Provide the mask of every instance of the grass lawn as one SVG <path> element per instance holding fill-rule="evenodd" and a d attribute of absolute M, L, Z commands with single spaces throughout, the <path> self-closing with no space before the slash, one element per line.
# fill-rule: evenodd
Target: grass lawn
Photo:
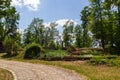
<path fill-rule="evenodd" d="M 8 71 L 0 68 L 0 80 L 14 80 L 13 75 Z"/>

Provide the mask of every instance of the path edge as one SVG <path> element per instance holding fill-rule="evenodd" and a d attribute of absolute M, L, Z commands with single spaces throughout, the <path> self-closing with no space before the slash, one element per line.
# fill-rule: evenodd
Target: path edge
<path fill-rule="evenodd" d="M 17 80 L 17 77 L 15 73 L 13 73 L 15 72 L 11 70 L 4 67 L 0 67 L 1 68 L 7 70 L 12 73 L 14 80 Z"/>

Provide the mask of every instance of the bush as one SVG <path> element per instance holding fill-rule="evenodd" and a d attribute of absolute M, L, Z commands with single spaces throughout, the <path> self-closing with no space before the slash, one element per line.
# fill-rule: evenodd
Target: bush
<path fill-rule="evenodd" d="M 44 51 L 42 47 L 40 45 L 33 43 L 34 44 L 29 44 L 26 48 L 24 54 L 24 58 L 29 59 L 35 59 L 39 57 L 41 53 L 45 52 Z"/>
<path fill-rule="evenodd" d="M 16 55 L 18 54 L 18 49 L 20 49 L 20 45 L 19 47 L 18 43 L 14 42 L 13 47 L 13 54 Z"/>
<path fill-rule="evenodd" d="M 65 57 L 67 54 L 66 52 L 59 50 L 53 50 L 55 51 L 52 50 L 50 51 L 49 51 L 45 53 L 40 55 L 41 60 L 43 58 L 44 58 L 48 60 L 50 60 L 54 58 L 61 58 L 61 59 Z"/>
<path fill-rule="evenodd" d="M 92 50 L 82 50 L 80 53 L 80 55 L 91 55 L 93 53 Z"/>
<path fill-rule="evenodd" d="M 13 40 L 11 37 L 6 37 L 3 43 L 3 45 L 5 49 L 5 51 L 7 54 L 8 55 L 12 56 L 17 54 L 17 50 L 21 47 L 14 41 Z"/>
<path fill-rule="evenodd" d="M 12 47 L 13 46 L 12 43 L 13 42 L 11 38 L 10 37 L 6 37 L 3 43 L 5 49 L 5 53 L 6 51 L 7 55 L 11 55 Z"/>
<path fill-rule="evenodd" d="M 108 61 L 108 65 L 111 66 L 116 66 L 120 67 L 120 60 L 116 59 L 111 59 Z"/>
<path fill-rule="evenodd" d="M 97 51 L 95 50 L 91 53 L 94 55 L 103 55 L 105 53 L 102 51 Z"/>
<path fill-rule="evenodd" d="M 54 50 L 58 50 L 59 48 L 59 46 L 52 40 L 51 40 L 48 45 L 49 49 Z"/>
<path fill-rule="evenodd" d="M 70 46 L 67 48 L 67 52 L 77 51 L 76 50 L 76 48 L 74 46 Z"/>
<path fill-rule="evenodd" d="M 93 57 L 90 61 L 91 64 L 96 65 L 102 65 L 107 63 L 108 59 L 104 57 Z"/>
<path fill-rule="evenodd" d="M 103 53 L 103 51 L 90 50 L 82 50 L 80 54 L 83 55 L 102 55 Z"/>

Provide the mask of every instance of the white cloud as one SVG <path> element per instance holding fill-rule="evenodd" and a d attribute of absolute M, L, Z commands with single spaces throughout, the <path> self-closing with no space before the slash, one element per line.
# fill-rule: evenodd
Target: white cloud
<path fill-rule="evenodd" d="M 25 6 L 27 6 L 27 8 L 31 9 L 29 10 L 34 10 L 34 11 L 38 10 L 38 8 L 40 4 L 40 0 L 23 0 Z"/>
<path fill-rule="evenodd" d="M 40 0 L 12 0 L 12 3 L 10 3 L 14 6 L 24 7 L 24 6 L 28 8 L 30 10 L 34 11 L 38 10 L 40 4 Z"/>
<path fill-rule="evenodd" d="M 79 24 L 75 21 L 71 19 L 60 19 L 56 21 L 52 21 L 47 23 L 46 22 L 42 24 L 46 26 L 44 27 L 49 27 L 51 22 L 56 22 L 57 26 L 57 28 L 60 27 L 64 26 L 67 21 L 69 20 L 75 24 L 73 25 L 75 25 Z"/>
<path fill-rule="evenodd" d="M 48 23 L 44 23 L 42 24 L 46 27 L 49 27 L 50 26 L 50 22 Z"/>
<path fill-rule="evenodd" d="M 56 22 L 58 25 L 59 26 L 64 26 L 65 24 L 68 20 L 69 19 L 59 19 L 61 20 L 57 20 Z"/>
<path fill-rule="evenodd" d="M 69 20 L 75 24 L 73 25 L 75 25 L 79 24 L 75 21 L 71 19 L 59 19 L 61 20 L 57 20 L 56 22 L 58 25 L 59 26 L 64 26 L 67 21 Z"/>
<path fill-rule="evenodd" d="M 12 5 L 13 6 L 17 6 L 21 7 L 22 5 L 22 0 L 12 0 L 11 6 Z"/>

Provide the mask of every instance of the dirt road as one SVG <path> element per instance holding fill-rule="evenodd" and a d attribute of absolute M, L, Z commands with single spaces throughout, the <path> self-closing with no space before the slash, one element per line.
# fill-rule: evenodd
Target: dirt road
<path fill-rule="evenodd" d="M 23 62 L 11 61 L 4 60 L 0 60 L 0 67 L 5 68 L 11 71 L 13 72 L 11 73 L 13 73 L 16 80 L 83 80 L 83 79 L 79 77 L 76 73 L 72 71 L 68 71 L 63 69 L 58 68 L 46 65 L 38 64 L 27 63 Z"/>

